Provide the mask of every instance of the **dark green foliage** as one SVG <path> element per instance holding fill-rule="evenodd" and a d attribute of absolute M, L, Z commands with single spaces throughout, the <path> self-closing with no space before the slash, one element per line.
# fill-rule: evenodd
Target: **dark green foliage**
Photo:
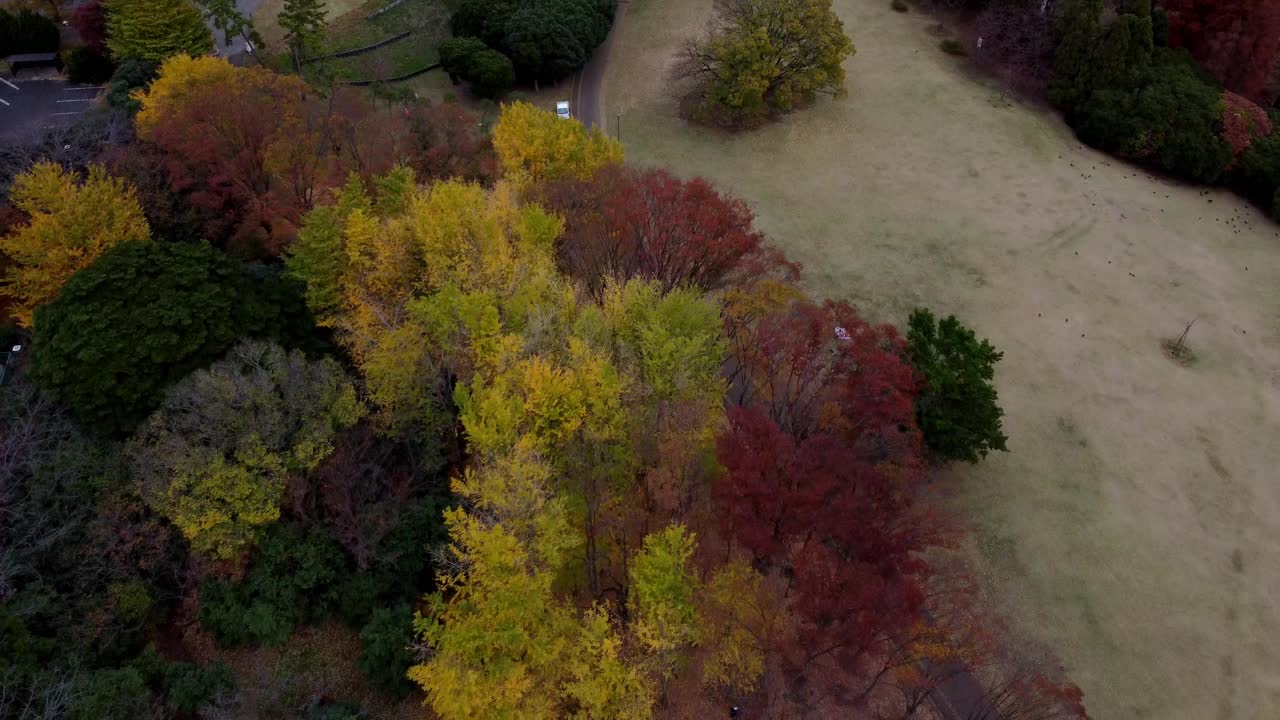
<path fill-rule="evenodd" d="M 54 22 L 42 15 L 25 9 L 13 15 L 0 7 L 0 58 L 11 54 L 56 52 L 60 45 L 60 37 L 58 29 Z"/>
<path fill-rule="evenodd" d="M 961 42 L 955 39 L 945 39 L 940 42 L 939 46 L 942 51 L 950 55 L 957 56 L 963 56 L 967 54 L 965 49 Z"/>
<path fill-rule="evenodd" d="M 487 45 L 477 37 L 463 36 L 457 36 L 448 39 L 441 43 L 438 49 L 439 58 L 443 69 L 450 75 L 451 79 L 464 78 L 468 73 L 472 57 L 478 53 L 488 49 Z"/>
<path fill-rule="evenodd" d="M 892 0 L 891 7 L 895 12 L 905 13 L 909 11 L 909 5 L 903 0 Z"/>
<path fill-rule="evenodd" d="M 239 262 L 205 244 L 145 242 L 119 244 L 69 280 L 55 300 L 36 311 L 33 376 L 42 388 L 69 405 L 83 422 L 104 433 L 121 435 L 130 431 L 157 405 L 165 388 L 194 370 L 206 366 L 245 336 L 281 336 L 282 343 L 295 347 L 310 334 L 301 298 L 288 299 L 298 288 L 266 270 L 251 275 Z"/>
<path fill-rule="evenodd" d="M 454 83 L 464 80 L 470 83 L 473 94 L 482 98 L 496 98 L 506 93 L 515 82 L 514 67 L 510 59 L 501 53 L 491 49 L 476 37 L 454 37 L 442 43 L 439 50 L 441 64 Z"/>
<path fill-rule="evenodd" d="M 451 19 L 454 36 L 478 38 L 489 47 L 509 57 L 513 64 L 515 75 L 525 80 L 556 81 L 573 73 L 585 65 L 595 48 L 603 42 L 611 27 L 617 0 L 530 0 L 520 3 L 509 0 L 463 0 Z M 497 73 L 496 61 L 489 61 Z"/>
<path fill-rule="evenodd" d="M 225 664 L 218 662 L 202 667 L 186 662 L 175 662 L 167 666 L 164 677 L 164 683 L 167 698 L 171 706 L 182 714 L 192 714 L 202 705 L 220 691 L 230 690 L 235 687 L 235 680 L 231 671 Z"/>
<path fill-rule="evenodd" d="M 207 582 L 200 590 L 200 622 L 223 646 L 236 646 L 251 643 L 276 644 L 285 641 L 296 625 L 317 621 L 333 609 L 338 581 L 350 570 L 340 546 L 328 536 L 316 530 L 305 531 L 286 524 L 278 524 L 268 529 L 243 580 L 237 584 L 217 579 Z"/>
<path fill-rule="evenodd" d="M 411 686 L 404 675 L 414 660 L 409 648 L 412 637 L 412 613 L 407 603 L 391 608 L 380 608 L 375 610 L 360 634 L 363 650 L 360 660 L 360 668 L 372 685 L 385 691 L 400 695 L 406 695 Z"/>
<path fill-rule="evenodd" d="M 475 95 L 482 98 L 495 99 L 503 95 L 511 89 L 515 80 L 514 67 L 512 61 L 500 52 L 487 49 L 471 57 L 471 64 L 467 78 Z"/>
<path fill-rule="evenodd" d="M 115 70 L 114 64 L 103 54 L 85 47 L 78 47 L 64 52 L 64 64 L 65 72 L 69 80 L 76 83 L 93 84 L 102 84 L 112 77 Z"/>
<path fill-rule="evenodd" d="M 141 109 L 140 103 L 132 97 L 132 91 L 147 88 L 157 75 L 157 66 L 150 62 L 134 59 L 125 59 L 116 69 L 111 78 L 107 94 L 108 104 L 113 108 L 126 110 L 133 115 Z"/>
<path fill-rule="evenodd" d="M 1065 111 L 1069 122 L 1083 142 L 1110 152 L 1156 166 L 1175 175 L 1202 182 L 1216 182 L 1232 159 L 1230 145 L 1220 137 L 1222 113 L 1221 88 L 1202 73 L 1187 53 L 1157 46 L 1155 27 L 1164 20 L 1153 14 L 1150 0 L 1125 0 L 1116 5 L 1116 15 L 1103 22 L 1102 0 L 1064 0 L 1058 4 L 1055 78 L 1050 89 L 1050 99 Z"/>
<path fill-rule="evenodd" d="M 979 341 L 972 330 L 962 326 L 953 315 L 938 323 L 930 310 L 916 309 L 910 316 L 907 337 L 912 362 L 926 382 L 926 387 L 917 398 L 917 419 L 930 453 L 942 460 L 976 462 L 993 450 L 1007 451 L 1006 438 L 1002 431 L 1002 412 L 993 383 L 994 366 L 1003 356 L 984 339 Z"/>
<path fill-rule="evenodd" d="M 1186 52 L 1161 48 L 1148 68 L 1145 80 L 1132 89 L 1122 86 L 1100 88 L 1076 108 L 1072 116 L 1073 125 L 1079 137 L 1086 143 L 1121 156 L 1153 164 L 1176 175 L 1202 182 L 1215 182 L 1232 160 L 1230 145 L 1217 134 L 1223 111 L 1220 89 L 1204 81 Z"/>
<path fill-rule="evenodd" d="M 147 720 L 162 717 L 160 704 L 146 685 L 141 672 L 132 668 L 121 668 L 95 671 L 77 678 L 69 715 L 70 720 Z"/>

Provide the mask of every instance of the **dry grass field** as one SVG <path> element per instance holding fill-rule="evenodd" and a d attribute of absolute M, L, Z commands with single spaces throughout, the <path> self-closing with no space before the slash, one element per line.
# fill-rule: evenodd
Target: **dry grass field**
<path fill-rule="evenodd" d="M 284 32 L 277 23 L 277 17 L 284 5 L 284 0 L 263 0 L 253 14 L 253 20 L 256 28 L 262 36 L 268 48 L 275 49 L 283 46 Z M 357 9 L 363 9 L 366 14 L 387 3 L 376 0 L 324 0 L 327 21 L 332 22 Z"/>
<path fill-rule="evenodd" d="M 944 500 L 974 522 L 976 551 L 1022 633 L 1057 650 L 1097 719 L 1218 720 L 1280 717 L 1280 332 L 1280 228 L 1231 195 L 1167 182 L 1079 145 L 1054 113 L 1013 102 L 939 50 L 926 15 L 892 13 L 887 0 L 834 0 L 859 53 L 848 62 L 848 98 L 820 103 L 765 129 L 736 136 L 690 127 L 678 118 L 667 85 L 667 66 L 684 38 L 704 28 L 713 0 L 634 0 L 625 4 L 609 66 L 603 110 L 611 129 L 619 112 L 629 161 L 709 177 L 756 208 L 759 226 L 806 268 L 808 288 L 816 295 L 850 299 L 873 318 L 901 323 L 916 303 L 956 314 L 1007 353 L 997 375 L 1012 451 L 943 478 Z M 1160 346 L 1193 319 L 1191 365 L 1172 362 Z"/>

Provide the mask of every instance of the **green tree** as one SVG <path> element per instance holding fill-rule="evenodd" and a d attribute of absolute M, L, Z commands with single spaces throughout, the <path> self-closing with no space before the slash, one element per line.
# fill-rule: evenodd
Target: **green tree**
<path fill-rule="evenodd" d="M 909 352 L 913 363 L 924 379 L 926 386 L 917 399 L 917 417 L 926 445 L 935 456 L 950 461 L 959 460 L 976 462 L 993 450 L 1007 451 L 1006 438 L 1002 431 L 1002 410 L 993 384 L 995 364 L 1004 356 L 986 340 L 979 341 L 972 330 L 965 327 L 952 315 L 939 322 L 928 309 L 915 309 L 910 316 L 907 336 Z"/>
<path fill-rule="evenodd" d="M 33 358 L 32 374 L 38 385 L 68 404 L 85 424 L 109 434 L 126 434 L 159 404 L 164 388 L 222 355 L 244 336 L 276 336 L 295 345 L 307 335 L 309 320 L 294 288 L 267 273 L 255 278 L 239 262 L 207 245 L 143 242 L 125 242 L 104 253 L 93 265 L 73 275 L 54 301 L 36 310 L 35 344 L 41 349 Z"/>
<path fill-rule="evenodd" d="M 324 0 L 285 0 L 283 7 L 277 17 L 277 21 L 281 28 L 285 30 L 285 40 L 294 58 L 295 67 L 299 67 L 303 53 L 313 47 L 323 36 L 326 25 Z"/>
<path fill-rule="evenodd" d="M 386 691 L 399 695 L 404 695 L 411 686 L 406 675 L 407 670 L 414 663 L 410 648 L 413 632 L 413 616 L 408 605 L 402 604 L 392 608 L 381 608 L 374 610 L 368 622 L 360 632 L 363 649 L 359 663 L 362 671 L 372 684 Z"/>
<path fill-rule="evenodd" d="M 299 351 L 288 352 L 273 343 L 246 340 L 206 370 L 198 370 L 166 391 L 164 402 L 130 440 L 129 452 L 142 497 L 158 512 L 171 520 L 191 542 L 194 550 L 228 560 L 253 543 L 259 528 L 277 519 L 287 475 L 312 471 L 332 450 L 337 433 L 355 423 L 364 412 L 354 387 L 337 363 L 329 359 L 310 361 Z"/>
<path fill-rule="evenodd" d="M 486 49 L 471 57 L 467 78 L 474 94 L 479 97 L 492 99 L 500 97 L 510 90 L 516 79 L 512 60 L 498 51 Z"/>
<path fill-rule="evenodd" d="M 109 0 L 107 17 L 108 47 L 117 62 L 133 59 L 159 63 L 171 56 L 182 54 L 197 56 L 213 51 L 213 38 L 199 10 L 188 0 Z"/>
<path fill-rule="evenodd" d="M 707 38 L 691 41 L 684 50 L 676 74 L 689 82 L 688 107 L 695 120 L 733 126 L 757 125 L 774 112 L 788 112 L 824 93 L 840 96 L 845 93 L 843 62 L 856 52 L 841 22 L 832 9 L 831 0 L 732 0 L 723 6 L 717 24 Z"/>
<path fill-rule="evenodd" d="M 260 47 L 262 43 L 261 38 L 255 28 L 251 19 L 239 11 L 236 0 L 197 0 L 203 9 L 204 15 L 223 35 L 223 44 L 229 44 L 232 38 L 241 37 L 250 40 Z"/>
<path fill-rule="evenodd" d="M 674 672 L 679 651 L 697 642 L 699 637 L 698 621 L 693 602 L 696 580 L 688 566 L 696 545 L 694 536 L 681 525 L 674 525 L 646 536 L 641 550 L 631 563 L 628 601 L 631 607 L 633 629 L 641 644 L 658 659 L 659 674 L 665 678 Z"/>

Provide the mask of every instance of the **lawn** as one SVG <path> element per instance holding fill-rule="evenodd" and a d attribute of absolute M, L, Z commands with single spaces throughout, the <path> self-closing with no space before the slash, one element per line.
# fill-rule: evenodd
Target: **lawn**
<path fill-rule="evenodd" d="M 804 265 L 811 293 L 851 300 L 873 318 L 902 324 L 915 304 L 958 315 L 1007 353 L 997 375 L 1012 452 L 951 472 L 938 483 L 938 499 L 975 523 L 974 552 L 1022 634 L 1056 649 L 1098 719 L 1280 718 L 1280 475 L 1280 228 L 1231 195 L 1162 180 L 1079 145 L 1056 114 L 1012 101 L 963 69 L 964 60 L 943 54 L 924 13 L 895 14 L 886 0 L 834 0 L 859 53 L 847 62 L 849 97 L 827 100 L 760 131 L 732 136 L 688 126 L 677 117 L 667 82 L 668 64 L 684 38 L 704 28 L 714 0 L 636 0 L 623 6 L 606 80 L 604 118 L 620 113 L 628 160 L 708 177 L 754 206 L 760 227 Z M 1175 364 L 1160 348 L 1192 319 L 1193 365 Z"/>

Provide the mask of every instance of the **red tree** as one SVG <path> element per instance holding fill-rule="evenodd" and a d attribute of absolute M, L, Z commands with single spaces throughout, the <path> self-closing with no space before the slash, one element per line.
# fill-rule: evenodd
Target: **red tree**
<path fill-rule="evenodd" d="M 107 34 L 105 15 L 101 0 L 90 0 L 76 9 L 71 19 L 71 23 L 78 33 L 85 46 L 99 53 L 105 53 Z"/>
<path fill-rule="evenodd" d="M 458 103 L 424 103 L 409 111 L 410 148 L 408 162 L 420 180 L 459 178 L 489 184 L 497 178 L 498 172 L 496 157 L 489 136 L 481 130 L 478 117 Z"/>
<path fill-rule="evenodd" d="M 778 270 L 792 278 L 799 269 L 764 244 L 764 236 L 753 228 L 753 214 L 743 201 L 721 195 L 703 178 L 684 181 L 663 170 L 645 170 L 611 165 L 587 180 L 565 179 L 545 186 L 535 193 L 540 201 L 566 218 L 566 230 L 558 245 L 558 259 L 564 272 L 583 281 L 592 292 L 601 289 L 609 277 L 621 278 L 642 277 L 659 281 L 666 289 L 688 285 L 710 291 Z"/>
<path fill-rule="evenodd" d="M 1263 105 L 1269 105 L 1276 97 L 1274 84 L 1280 64 L 1280 4 L 1272 0 L 1162 0 L 1162 4 L 1169 16 L 1170 46 L 1187 48 L 1203 66 L 1229 89 Z"/>

